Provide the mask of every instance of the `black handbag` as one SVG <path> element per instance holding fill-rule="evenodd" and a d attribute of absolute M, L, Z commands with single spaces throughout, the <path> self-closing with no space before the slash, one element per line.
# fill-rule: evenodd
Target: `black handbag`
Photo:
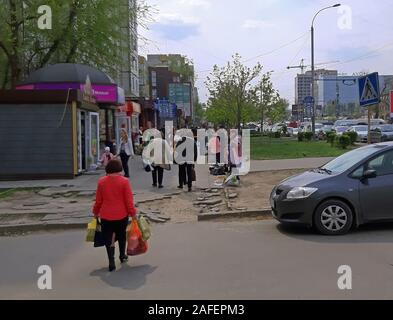
<path fill-rule="evenodd" d="M 98 220 L 97 223 L 97 227 L 95 232 L 94 241 L 94 248 L 101 247 L 105 246 L 105 241 L 104 236 L 102 232 L 102 227 L 100 222 Z"/>
<path fill-rule="evenodd" d="M 196 180 L 196 173 L 194 165 L 191 169 L 191 178 L 194 183 Z"/>

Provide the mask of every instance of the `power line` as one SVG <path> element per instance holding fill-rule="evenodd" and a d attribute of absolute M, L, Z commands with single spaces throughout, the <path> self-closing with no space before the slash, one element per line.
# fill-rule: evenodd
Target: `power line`
<path fill-rule="evenodd" d="M 308 31 L 299 37 L 274 49 L 269 51 L 250 58 L 242 61 L 244 62 L 242 63 L 246 63 L 264 56 L 266 56 L 276 52 L 286 47 L 287 47 L 303 38 L 307 35 L 309 35 L 309 33 Z M 214 69 L 208 69 L 210 70 L 206 70 L 196 71 L 197 74 L 206 73 L 210 72 Z"/>
<path fill-rule="evenodd" d="M 272 50 L 258 55 L 253 57 L 246 60 L 243 60 L 244 63 L 246 63 L 253 60 L 257 59 L 261 57 L 269 55 L 275 52 L 292 44 L 296 42 L 306 36 L 306 35 L 310 33 L 308 31 L 301 36 L 289 42 L 284 44 L 277 48 Z"/>

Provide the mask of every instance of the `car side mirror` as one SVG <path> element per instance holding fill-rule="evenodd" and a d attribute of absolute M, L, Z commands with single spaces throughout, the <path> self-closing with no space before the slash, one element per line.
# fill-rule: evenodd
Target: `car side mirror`
<path fill-rule="evenodd" d="M 377 171 L 375 170 L 366 170 L 363 175 L 362 180 L 372 179 L 377 177 Z"/>

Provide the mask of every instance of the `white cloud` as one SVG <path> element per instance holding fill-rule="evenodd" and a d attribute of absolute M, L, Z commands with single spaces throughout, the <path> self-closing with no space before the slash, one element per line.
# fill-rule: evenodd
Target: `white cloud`
<path fill-rule="evenodd" d="M 275 26 L 275 24 L 271 22 L 264 20 L 246 19 L 248 20 L 245 20 L 242 26 L 243 28 L 248 29 L 257 29 L 270 28 Z"/>
<path fill-rule="evenodd" d="M 158 23 L 165 24 L 169 24 L 175 21 L 184 23 L 185 24 L 198 24 L 201 22 L 198 18 L 190 16 L 185 16 L 180 14 L 174 13 L 166 13 L 162 12 L 164 13 L 160 13 L 156 19 Z"/>

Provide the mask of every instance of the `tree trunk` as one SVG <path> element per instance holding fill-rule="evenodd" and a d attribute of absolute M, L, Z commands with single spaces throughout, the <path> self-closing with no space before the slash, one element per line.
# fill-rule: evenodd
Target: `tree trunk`
<path fill-rule="evenodd" d="M 72 3 L 69 11 L 68 22 L 63 31 L 60 35 L 53 43 L 53 44 L 43 58 L 40 64 L 41 68 L 45 66 L 50 60 L 54 53 L 56 52 L 60 45 L 63 40 L 64 42 L 64 40 L 68 33 L 72 28 L 74 22 L 77 15 L 77 11 L 79 4 L 80 6 L 79 0 L 74 0 Z"/>
<path fill-rule="evenodd" d="M 16 4 L 14 0 L 9 0 L 10 12 L 10 17 L 11 39 L 11 47 L 9 59 L 9 63 L 11 72 L 11 88 L 15 88 L 18 83 L 20 79 L 21 71 L 19 57 L 19 22 L 17 18 L 17 9 Z"/>
<path fill-rule="evenodd" d="M 5 90 L 9 81 L 9 72 L 10 66 L 9 62 L 7 62 L 5 70 L 5 72 L 1 88 L 4 90 Z"/>

